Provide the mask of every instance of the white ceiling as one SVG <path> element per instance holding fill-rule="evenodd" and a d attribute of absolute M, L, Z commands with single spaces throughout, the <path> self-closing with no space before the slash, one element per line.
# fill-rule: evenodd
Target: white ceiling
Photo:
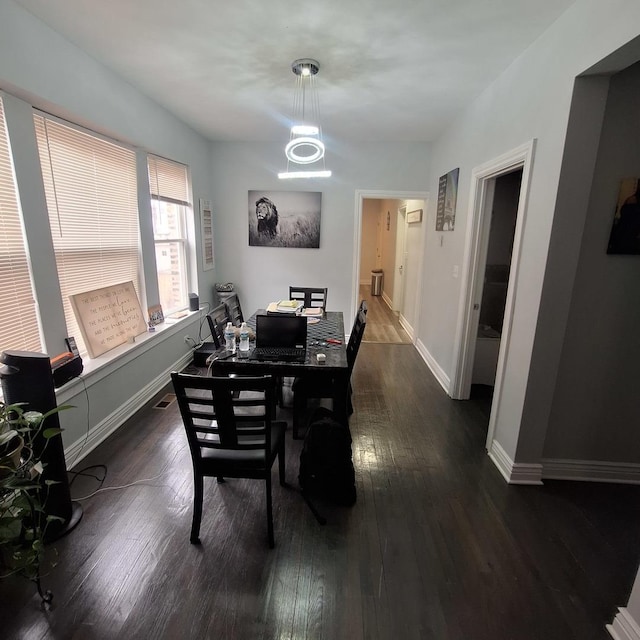
<path fill-rule="evenodd" d="M 295 58 L 312 57 L 322 65 L 317 79 L 324 137 L 358 141 L 428 141 L 434 139 L 464 105 L 501 73 L 518 54 L 529 46 L 575 0 L 319 0 L 315 2 L 277 0 L 16 0 L 20 5 L 211 140 L 236 141 L 276 141 L 286 139 L 295 81 L 290 65 Z"/>

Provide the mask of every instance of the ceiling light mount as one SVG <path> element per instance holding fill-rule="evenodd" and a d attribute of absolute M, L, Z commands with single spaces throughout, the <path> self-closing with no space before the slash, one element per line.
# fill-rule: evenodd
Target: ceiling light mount
<path fill-rule="evenodd" d="M 301 58 L 293 61 L 291 66 L 293 73 L 299 76 L 314 76 L 318 74 L 320 67 L 319 61 L 309 58 Z"/>

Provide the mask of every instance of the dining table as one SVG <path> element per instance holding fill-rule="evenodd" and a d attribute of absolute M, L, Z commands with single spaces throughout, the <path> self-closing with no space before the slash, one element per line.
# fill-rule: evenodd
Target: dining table
<path fill-rule="evenodd" d="M 336 311 L 324 311 L 322 315 L 308 316 L 306 354 L 304 362 L 276 361 L 263 361 L 250 358 L 256 341 L 251 341 L 249 352 L 236 351 L 232 354 L 224 349 L 214 352 L 210 359 L 210 375 L 271 375 L 282 378 L 287 377 L 305 377 L 318 380 L 319 385 L 330 383 L 333 390 L 333 408 L 336 419 L 344 424 L 348 424 L 348 400 L 349 372 L 345 339 L 343 313 Z M 259 309 L 246 321 L 255 337 L 256 319 L 258 315 L 267 313 L 266 309 Z M 320 353 L 325 356 L 319 358 Z"/>

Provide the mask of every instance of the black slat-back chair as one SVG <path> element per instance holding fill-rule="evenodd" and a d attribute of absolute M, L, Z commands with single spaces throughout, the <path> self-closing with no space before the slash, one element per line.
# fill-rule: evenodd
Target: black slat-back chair
<path fill-rule="evenodd" d="M 326 312 L 326 305 L 328 292 L 328 288 L 321 288 L 299 287 L 289 286 L 289 299 L 303 301 L 303 308 L 318 307 L 322 307 Z"/>
<path fill-rule="evenodd" d="M 279 462 L 279 478 L 281 486 L 285 484 L 285 435 L 286 423 L 273 420 L 275 413 L 275 382 L 271 376 L 249 377 L 205 377 L 173 372 L 171 376 L 186 433 L 193 464 L 194 482 L 193 518 L 190 539 L 192 544 L 200 544 L 199 536 L 202 513 L 204 477 L 216 477 L 220 483 L 225 477 L 259 479 L 265 481 L 266 493 L 267 524 L 269 547 L 274 548 L 271 472 L 273 463 L 277 455 Z"/>
<path fill-rule="evenodd" d="M 230 320 L 235 327 L 240 326 L 244 319 L 238 295 L 234 293 L 234 294 L 229 296 L 224 299 L 224 304 L 226 305 L 228 313 Z"/>
<path fill-rule="evenodd" d="M 294 380 L 292 387 L 293 395 L 293 437 L 297 439 L 307 406 L 307 399 L 312 398 L 334 398 L 333 383 L 320 381 L 314 377 L 299 377 Z M 358 309 L 350 335 L 346 351 L 350 379 L 366 326 L 366 318 L 367 306 L 364 300 Z M 349 405 L 348 410 L 350 414 L 353 410 L 351 400 L 351 384 L 349 380 L 348 401 Z"/>
<path fill-rule="evenodd" d="M 211 333 L 212 339 L 217 349 L 225 346 L 224 332 L 227 322 L 232 321 L 228 313 L 228 309 L 226 305 L 222 303 L 210 311 L 206 316 Z"/>

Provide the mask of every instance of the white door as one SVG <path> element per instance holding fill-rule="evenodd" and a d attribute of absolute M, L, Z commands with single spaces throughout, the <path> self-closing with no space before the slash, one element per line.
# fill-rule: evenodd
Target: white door
<path fill-rule="evenodd" d="M 406 232 L 406 206 L 402 206 L 397 211 L 395 253 L 395 267 L 392 309 L 398 313 L 402 313 L 405 295 L 405 276 L 407 261 Z"/>

